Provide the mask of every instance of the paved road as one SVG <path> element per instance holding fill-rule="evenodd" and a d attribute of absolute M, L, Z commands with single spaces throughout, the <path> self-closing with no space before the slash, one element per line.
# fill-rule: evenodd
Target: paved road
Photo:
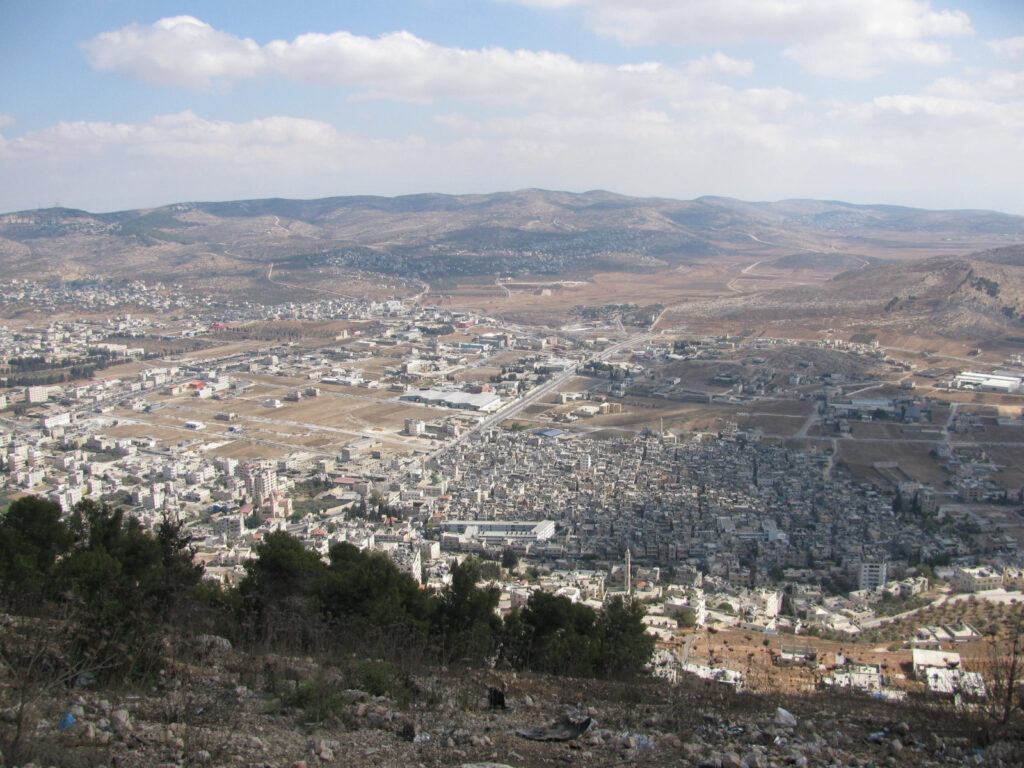
<path fill-rule="evenodd" d="M 543 397 L 559 388 L 577 373 L 577 367 L 556 375 L 533 389 L 522 397 L 508 404 L 496 412 L 488 416 L 454 440 L 437 449 L 426 458 L 428 464 L 452 448 L 468 440 L 471 436 L 489 428 L 495 424 L 511 418 Z M 621 341 L 592 356 L 589 361 L 599 362 L 607 359 L 624 349 L 641 344 L 657 336 L 656 332 L 646 332 Z"/>

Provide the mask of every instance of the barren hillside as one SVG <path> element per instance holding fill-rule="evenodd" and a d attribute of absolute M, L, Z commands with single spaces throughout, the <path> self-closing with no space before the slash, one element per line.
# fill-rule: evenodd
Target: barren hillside
<path fill-rule="evenodd" d="M 965 253 L 1024 240 L 1024 218 L 983 211 L 937 211 L 800 200 L 764 204 L 708 197 L 687 201 L 627 197 L 599 191 L 577 194 L 526 189 L 517 192 L 459 196 L 428 194 L 392 198 L 350 197 L 304 201 L 276 199 L 215 203 L 183 203 L 155 209 L 96 214 L 64 208 L 28 211 L 0 216 L 0 261 L 9 277 L 66 278 L 113 275 L 179 281 L 199 275 L 241 290 L 251 289 L 272 262 L 293 270 L 364 271 L 422 280 L 500 275 L 588 275 L 598 271 L 635 270 L 651 271 L 730 258 L 769 259 L 807 254 L 808 266 L 830 268 L 866 257 L 915 258 L 943 253 Z"/>

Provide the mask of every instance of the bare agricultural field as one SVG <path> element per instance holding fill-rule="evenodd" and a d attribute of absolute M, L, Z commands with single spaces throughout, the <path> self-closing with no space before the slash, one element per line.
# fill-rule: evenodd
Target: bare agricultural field
<path fill-rule="evenodd" d="M 139 372 L 149 367 L 145 363 L 137 361 L 129 362 L 110 366 L 103 370 L 97 372 L 97 378 L 115 378 L 132 380 L 137 378 Z"/>
<path fill-rule="evenodd" d="M 502 369 L 491 365 L 477 367 L 467 368 L 455 373 L 453 378 L 457 382 L 477 382 L 475 381 L 489 382 L 491 377 L 500 375 Z"/>
<path fill-rule="evenodd" d="M 303 376 L 290 376 L 283 374 L 259 373 L 245 373 L 235 376 L 239 379 L 278 388 L 285 387 L 293 389 L 300 387 L 306 387 L 312 384 L 310 380 Z"/>
<path fill-rule="evenodd" d="M 243 341 L 216 344 L 203 349 L 183 353 L 179 356 L 184 360 L 192 362 L 201 362 L 250 352 L 261 345 L 265 346 L 267 342 Z"/>
<path fill-rule="evenodd" d="M 885 476 L 879 474 L 873 467 L 876 462 L 887 463 L 895 463 L 904 474 L 915 481 L 929 483 L 940 489 L 947 478 L 947 474 L 930 454 L 932 444 L 877 440 L 863 441 L 846 439 L 837 441 L 836 461 L 845 464 L 855 477 L 875 482 L 882 480 L 890 482 Z"/>
<path fill-rule="evenodd" d="M 121 421 L 118 425 L 104 429 L 101 434 L 115 438 L 134 438 L 151 437 L 165 444 L 174 444 L 184 439 L 190 434 L 182 428 L 154 422 L 138 420 L 133 422 Z M 196 438 L 194 430 L 191 435 Z"/>
<path fill-rule="evenodd" d="M 737 265 L 727 260 L 693 266 L 688 265 L 654 272 L 608 272 L 594 274 L 589 280 L 566 283 L 545 290 L 511 291 L 492 285 L 463 285 L 456 291 L 444 291 L 444 306 L 454 308 L 462 307 L 501 317 L 506 320 L 555 326 L 568 322 L 572 306 L 635 303 L 640 305 L 661 304 L 667 306 L 731 293 L 728 284 L 751 260 L 744 256 Z"/>
<path fill-rule="evenodd" d="M 991 461 L 999 467 L 998 471 L 993 477 L 1000 485 L 1009 491 L 1018 490 L 1024 487 L 1024 448 L 1021 444 L 1008 445 L 986 445 L 985 450 Z M 1023 434 L 1020 439 L 1024 439 Z"/>
<path fill-rule="evenodd" d="M 283 447 L 270 445 L 253 441 L 234 440 L 209 451 L 209 455 L 225 458 L 231 458 L 242 461 L 267 458 L 272 459 L 284 456 L 291 451 Z"/>
<path fill-rule="evenodd" d="M 321 397 L 339 396 L 344 397 L 346 396 L 366 400 L 384 400 L 394 398 L 395 394 L 383 388 L 357 387 L 339 384 L 320 382 L 315 382 L 314 385 L 321 390 Z"/>
<path fill-rule="evenodd" d="M 545 415 L 549 410 L 549 406 L 542 403 L 538 403 L 536 404 L 531 404 L 520 411 L 520 416 L 539 419 Z"/>
<path fill-rule="evenodd" d="M 1021 450 L 1024 450 L 1024 426 L 1000 426 L 992 419 L 983 419 L 981 426 L 970 431 L 956 436 L 957 441 L 964 440 L 985 443 L 1018 443 Z"/>
<path fill-rule="evenodd" d="M 740 429 L 760 429 L 767 435 L 773 436 L 788 437 L 792 436 L 800 430 L 808 414 L 787 414 L 763 412 L 737 412 L 735 420 Z"/>
<path fill-rule="evenodd" d="M 318 397 L 302 399 L 297 402 L 286 402 L 279 408 L 267 408 L 250 401 L 243 407 L 234 407 L 239 401 L 200 401 L 207 405 L 221 405 L 222 407 L 211 407 L 207 412 L 212 419 L 217 412 L 231 411 L 238 415 L 238 423 L 245 425 L 258 424 L 284 434 L 291 434 L 319 430 L 331 432 L 337 435 L 337 439 L 346 441 L 366 434 L 401 431 L 406 417 L 428 420 L 442 416 L 442 412 L 424 406 L 392 400 L 322 395 Z"/>
<path fill-rule="evenodd" d="M 906 437 L 903 424 L 880 422 L 866 422 L 850 421 L 851 433 L 855 439 L 869 439 L 876 440 L 881 439 L 894 440 L 898 441 Z"/>
<path fill-rule="evenodd" d="M 386 369 L 397 367 L 401 363 L 403 358 L 399 357 L 396 352 L 396 356 L 391 355 L 378 357 L 364 358 L 348 365 L 348 367 L 356 369 L 366 374 L 374 375 L 379 377 L 383 375 Z"/>

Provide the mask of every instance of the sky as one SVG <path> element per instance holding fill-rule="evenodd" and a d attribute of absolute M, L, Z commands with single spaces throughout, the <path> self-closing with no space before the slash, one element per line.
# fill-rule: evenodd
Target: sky
<path fill-rule="evenodd" d="M 1024 215 L 1024 0 L 304 0 L 288 3 L 259 0 L 5 0 L 0 33 L 0 212 L 59 206 L 102 212 L 195 201 L 372 194 L 482 193 L 535 187 L 579 192 L 598 188 L 629 195 L 687 199 L 712 194 L 751 200 L 810 198 L 954 209 L 991 209 Z"/>

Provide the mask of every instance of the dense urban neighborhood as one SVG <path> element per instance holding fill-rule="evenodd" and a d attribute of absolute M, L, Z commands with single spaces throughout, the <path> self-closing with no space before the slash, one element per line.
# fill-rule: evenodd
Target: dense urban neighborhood
<path fill-rule="evenodd" d="M 742 685 L 742 670 L 690 661 L 685 633 L 707 626 L 774 634 L 855 637 L 895 610 L 922 607 L 950 592 L 1014 594 L 1023 587 L 1019 533 L 1020 488 L 971 437 L 984 418 L 939 395 L 982 389 L 1013 396 L 1021 384 L 1020 369 L 988 374 L 950 368 L 924 371 L 868 342 L 689 336 L 684 329 L 655 333 L 622 323 L 636 308 L 612 306 L 558 335 L 406 299 L 214 306 L 159 285 L 98 283 L 67 291 L 24 282 L 3 287 L 5 303 L 28 308 L 40 302 L 62 305 L 62 319 L 4 326 L 0 334 L 8 385 L 3 396 L 3 481 L 7 495 L 40 494 L 69 512 L 85 498 L 124 506 L 150 530 L 170 519 L 185 526 L 207 578 L 238 585 L 260 541 L 281 530 L 324 557 L 339 542 L 383 553 L 425 588 L 442 589 L 451 581 L 452 565 L 469 557 L 506 566 L 487 572 L 503 613 L 522 607 L 538 589 L 599 609 L 615 594 L 643 601 L 647 630 L 662 643 L 656 669 L 673 676 L 683 669 Z M 854 444 L 865 428 L 884 425 L 931 441 L 930 454 L 946 481 L 931 483 L 896 462 L 871 462 L 869 478 L 836 455 L 841 443 Z M 729 409 L 700 429 L 682 429 L 658 411 L 641 428 L 613 428 L 611 420 L 664 404 Z M 744 422 L 744 410 L 789 403 L 789 435 L 777 434 L 778 418 Z M 1011 446 L 1020 440 L 1020 413 L 1000 409 L 997 422 Z M 973 638 L 978 631 L 930 627 L 905 642 L 915 647 L 950 632 Z M 787 371 L 777 361 L 781 351 L 792 357 Z M 105 318 L 89 317 L 105 305 L 113 311 Z M 1008 524 L 990 524 L 1002 510 Z M 917 380 L 934 384 L 925 396 Z"/>

